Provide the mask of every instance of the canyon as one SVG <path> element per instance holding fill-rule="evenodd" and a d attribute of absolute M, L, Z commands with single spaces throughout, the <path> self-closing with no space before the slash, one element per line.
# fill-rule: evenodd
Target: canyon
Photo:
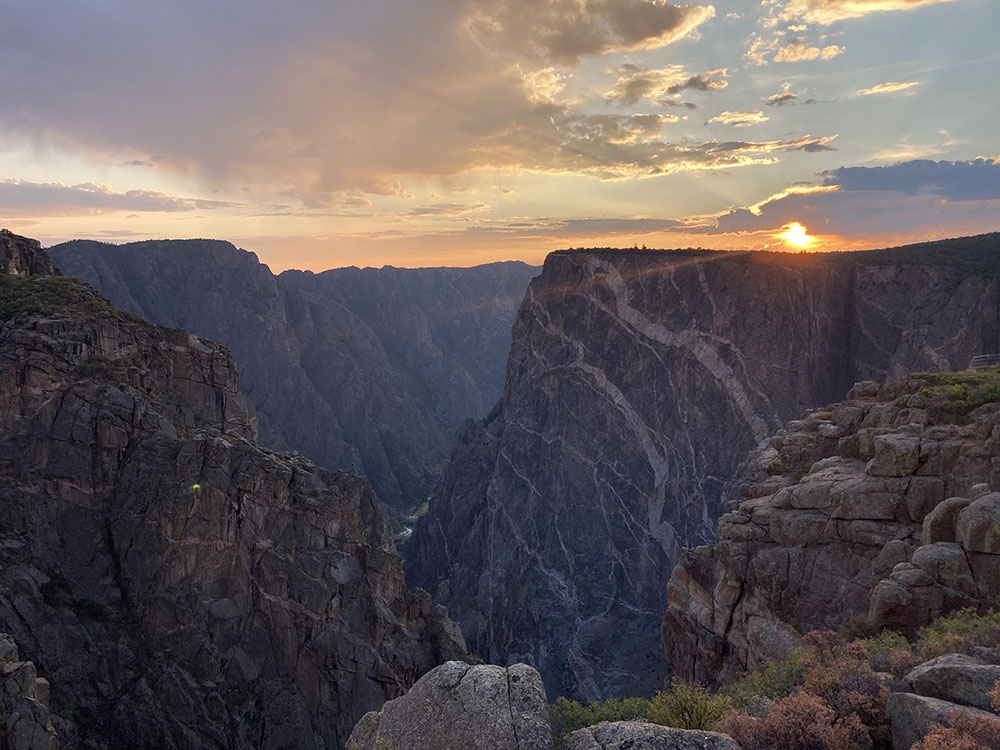
<path fill-rule="evenodd" d="M 881 251 L 821 255 L 690 251 L 560 251 L 548 255 L 541 275 L 531 283 L 515 323 L 502 403 L 483 420 L 462 428 L 450 463 L 408 550 L 408 580 L 430 591 L 459 622 L 471 650 L 495 664 L 525 661 L 539 669 L 549 693 L 587 700 L 614 695 L 651 694 L 669 673 L 660 644 L 660 624 L 666 605 L 665 586 L 682 548 L 711 544 L 726 500 L 737 496 L 748 453 L 793 417 L 841 399 L 855 381 L 905 377 L 910 371 L 964 369 L 974 355 L 999 349 L 998 234 Z"/>
<path fill-rule="evenodd" d="M 57 274 L 36 241 L 0 232 L 0 257 L 8 273 L 0 278 L 0 411 L 0 622 L 5 700 L 18 709 L 3 717 L 8 737 L 20 737 L 33 748 L 68 747 L 341 748 L 362 714 L 405 692 L 420 675 L 447 659 L 468 658 L 461 633 L 424 591 L 407 589 L 384 508 L 362 477 L 323 470 L 300 456 L 261 449 L 252 402 L 238 391 L 235 362 L 228 349 L 182 330 L 159 326 L 113 307 L 90 286 Z"/>
<path fill-rule="evenodd" d="M 160 324 L 181 328 L 223 344 L 232 351 L 240 370 L 241 386 L 258 413 L 262 445 L 299 452 L 325 469 L 351 469 L 367 477 L 381 500 L 397 512 L 423 503 L 438 480 L 449 455 L 454 432 L 466 418 L 482 418 L 501 396 L 511 325 L 527 284 L 539 269 L 519 262 L 501 262 L 470 268 L 343 268 L 317 273 L 290 270 L 275 276 L 254 254 L 217 240 L 146 241 L 120 245 L 78 240 L 47 249 L 60 270 L 95 286 L 115 305 Z"/>

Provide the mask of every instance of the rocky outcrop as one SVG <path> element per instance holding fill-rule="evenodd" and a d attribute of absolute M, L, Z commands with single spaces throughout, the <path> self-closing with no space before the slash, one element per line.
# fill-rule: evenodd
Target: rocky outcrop
<path fill-rule="evenodd" d="M 947 654 L 921 664 L 906 675 L 904 679 L 911 692 L 921 695 L 944 700 L 988 711 L 992 710 L 992 700 L 988 693 L 993 690 L 1000 678 L 1000 665 L 987 663 L 975 658 L 962 654 Z"/>
<path fill-rule="evenodd" d="M 749 450 L 805 409 L 841 398 L 855 380 L 964 366 L 973 354 L 996 348 L 998 281 L 978 269 L 996 261 L 999 236 L 979 240 L 874 253 L 811 256 L 698 252 L 586 251 L 553 253 L 529 289 L 515 325 L 503 402 L 485 421 L 462 430 L 450 464 L 408 551 L 408 576 L 446 603 L 475 651 L 493 662 L 526 661 L 540 669 L 550 694 L 583 698 L 650 693 L 661 686 L 666 669 L 660 653 L 659 624 L 665 605 L 664 584 L 683 546 L 712 543 L 724 500 L 736 492 Z M 788 473 L 815 459 L 804 446 L 784 452 Z M 867 496 L 878 500 L 897 479 L 874 474 Z M 852 519 L 859 539 L 866 519 L 859 508 Z"/>
<path fill-rule="evenodd" d="M 986 607 L 1000 595 L 1000 557 L 995 550 L 997 495 L 989 487 L 1000 488 L 1000 403 L 986 404 L 968 414 L 966 424 L 957 424 L 948 400 L 941 402 L 922 380 L 878 386 L 871 382 L 858 384 L 845 401 L 792 422 L 754 452 L 746 482 L 719 521 L 717 545 L 685 550 L 670 579 L 664 627 L 664 649 L 676 673 L 688 681 L 711 682 L 783 654 L 808 630 L 841 628 L 851 617 L 867 616 L 872 626 L 912 634 L 935 618 L 962 606 Z"/>
<path fill-rule="evenodd" d="M 60 746 L 56 732 L 51 722 L 49 703 L 49 685 L 47 680 L 39 677 L 33 662 L 20 660 L 16 644 L 8 634 L 0 633 L 0 747 L 4 750 L 54 750 Z"/>
<path fill-rule="evenodd" d="M 272 447 L 297 450 L 327 469 L 354 469 L 367 477 L 381 499 L 398 510 L 426 500 L 446 461 L 455 429 L 467 418 L 484 416 L 500 397 L 512 322 L 534 268 L 521 263 L 497 263 L 471 268 L 345 268 L 318 273 L 288 271 L 276 276 L 252 254 L 221 241 L 197 240 L 130 243 L 118 246 L 88 241 L 73 241 L 48 250 L 64 272 L 95 285 L 116 305 L 158 323 L 179 327 L 224 344 L 232 351 L 240 368 L 242 386 L 261 416 L 262 441 Z"/>
<path fill-rule="evenodd" d="M 551 750 L 553 743 L 544 686 L 537 671 L 522 663 L 505 668 L 492 665 L 473 666 L 455 661 L 440 665 L 420 679 L 406 695 L 389 702 L 379 711 L 366 714 L 357 725 L 347 744 L 347 750 Z"/>
<path fill-rule="evenodd" d="M 913 743 L 924 738 L 932 724 L 954 725 L 956 715 L 979 725 L 978 734 L 1000 740 L 1000 718 L 996 711 L 1000 703 L 992 700 L 988 693 L 1000 685 L 1000 666 L 960 654 L 947 654 L 923 663 L 905 676 L 904 682 L 909 692 L 895 693 L 888 702 L 887 713 L 891 723 L 893 750 L 910 750 Z"/>
<path fill-rule="evenodd" d="M 112 308 L 94 290 L 68 278 L 8 278 L 8 290 L 23 284 L 20 307 L 0 323 L 0 626 L 51 683 L 52 705 L 77 747 L 223 748 L 342 747 L 359 716 L 400 694 L 422 674 L 445 659 L 465 656 L 461 635 L 425 592 L 407 589 L 382 506 L 362 478 L 323 471 L 300 457 L 268 452 L 257 446 L 253 406 L 238 390 L 233 356 L 220 345 L 181 331 L 160 327 Z"/>
<path fill-rule="evenodd" d="M 6 230 L 0 230 L 0 275 L 8 275 L 22 277 L 36 275 L 55 274 L 55 269 L 49 257 L 42 249 L 40 243 L 36 240 L 16 235 Z"/>
<path fill-rule="evenodd" d="M 739 746 L 731 737 L 720 733 L 670 728 L 638 721 L 606 722 L 570 733 L 564 738 L 561 746 L 562 750 L 738 750 Z"/>

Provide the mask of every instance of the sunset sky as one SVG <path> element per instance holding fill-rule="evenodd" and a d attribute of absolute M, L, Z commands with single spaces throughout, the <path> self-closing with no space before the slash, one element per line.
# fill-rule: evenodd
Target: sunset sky
<path fill-rule="evenodd" d="M 366 266 L 468 265 L 507 258 L 538 262 L 552 249 L 593 245 L 675 247 L 851 249 L 1000 230 L 1000 3 L 995 0 L 724 0 L 672 4 L 663 0 L 181 0 L 154 3 L 131 0 L 0 0 L 4 28 L 0 51 L 0 225 L 51 244 L 75 237 L 120 242 L 151 238 L 219 237 L 256 252 L 272 269 Z"/>

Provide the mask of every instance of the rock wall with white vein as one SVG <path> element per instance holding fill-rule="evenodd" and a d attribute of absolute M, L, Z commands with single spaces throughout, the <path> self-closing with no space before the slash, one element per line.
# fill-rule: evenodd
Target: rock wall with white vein
<path fill-rule="evenodd" d="M 992 235 L 948 245 L 822 256 L 716 253 L 701 251 L 569 251 L 550 254 L 541 275 L 530 285 L 515 325 L 503 401 L 485 421 L 463 428 L 444 478 L 416 532 L 408 564 L 410 583 L 428 588 L 460 623 L 472 650 L 492 663 L 528 662 L 540 670 L 549 695 L 588 699 L 654 691 L 669 669 L 660 652 L 660 619 L 665 607 L 665 583 L 681 547 L 712 543 L 724 499 L 734 493 L 748 453 L 763 439 L 808 408 L 838 400 L 858 380 L 901 376 L 912 370 L 963 369 L 973 355 L 998 346 L 998 283 L 982 266 L 998 265 L 1000 238 Z"/>

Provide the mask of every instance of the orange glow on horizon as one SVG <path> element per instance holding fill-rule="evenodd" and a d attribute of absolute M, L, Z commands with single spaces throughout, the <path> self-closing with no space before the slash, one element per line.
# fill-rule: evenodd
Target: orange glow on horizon
<path fill-rule="evenodd" d="M 815 241 L 815 238 L 807 233 L 807 228 L 798 222 L 792 222 L 782 227 L 785 231 L 777 236 L 788 244 L 800 249 L 805 249 Z"/>

